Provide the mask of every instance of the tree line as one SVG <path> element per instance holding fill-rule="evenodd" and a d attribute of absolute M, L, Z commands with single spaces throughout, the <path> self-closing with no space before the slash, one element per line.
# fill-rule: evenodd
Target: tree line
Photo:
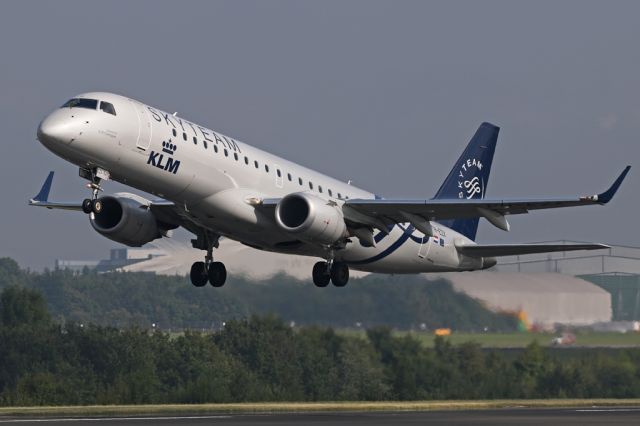
<path fill-rule="evenodd" d="M 43 296 L 37 290 L 11 285 L 0 293 L 0 405 L 46 405 L 231 402 L 258 401 L 329 401 L 530 398 L 583 398 L 628 398 L 640 396 L 640 349 L 550 351 L 534 343 L 520 352 L 485 350 L 473 343 L 454 345 L 438 337 L 433 348 L 425 348 L 412 336 L 397 337 L 386 327 L 372 327 L 364 337 L 339 335 L 329 327 L 293 327 L 274 316 L 256 316 L 230 321 L 219 331 L 207 333 L 189 331 L 178 334 L 132 328 L 122 329 L 87 324 L 59 323 L 52 319 Z"/>
<path fill-rule="evenodd" d="M 303 325 L 323 325 L 341 328 L 361 326 L 367 328 L 384 325 L 400 329 L 433 329 L 443 327 L 467 331 L 479 331 L 486 328 L 495 331 L 511 331 L 516 329 L 517 321 L 513 316 L 491 312 L 480 302 L 464 294 L 454 291 L 449 282 L 443 279 L 428 280 L 421 276 L 396 276 L 374 275 L 352 280 L 346 288 L 316 288 L 310 280 L 303 282 L 285 275 L 280 275 L 256 283 L 239 276 L 230 277 L 225 287 L 216 289 L 210 287 L 194 288 L 185 276 L 161 276 L 150 273 L 113 273 L 99 274 L 88 270 L 78 275 L 64 269 L 35 273 L 22 270 L 15 261 L 5 258 L 0 260 L 0 289 L 9 285 L 20 285 L 41 291 L 54 318 L 59 322 L 90 323 L 113 326 L 119 328 L 132 327 L 149 328 L 153 324 L 162 329 L 219 329 L 224 322 L 248 317 L 253 314 L 265 315 L 276 314 L 285 321 Z"/>

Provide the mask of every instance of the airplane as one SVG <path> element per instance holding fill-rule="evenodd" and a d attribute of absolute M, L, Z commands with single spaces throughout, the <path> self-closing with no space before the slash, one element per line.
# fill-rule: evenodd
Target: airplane
<path fill-rule="evenodd" d="M 507 217 L 541 209 L 608 204 L 631 168 L 626 167 L 608 190 L 597 195 L 563 198 L 506 200 L 485 198 L 499 127 L 486 122 L 481 124 L 433 198 L 427 199 L 388 199 L 276 156 L 178 116 L 127 97 L 105 92 L 91 92 L 75 96 L 45 117 L 37 129 L 37 139 L 54 154 L 79 167 L 79 175 L 86 180 L 91 195 L 79 203 L 48 201 L 54 173 L 50 172 L 38 194 L 28 201 L 33 206 L 80 211 L 88 215 L 91 227 L 105 237 L 128 246 L 138 247 L 162 237 L 170 237 L 174 229 L 182 227 L 196 236 L 191 241 L 193 248 L 206 251 L 204 259 L 191 265 L 190 280 L 195 287 L 224 285 L 228 273 L 223 263 L 214 261 L 213 252 L 222 237 L 238 241 L 255 249 L 320 258 L 311 271 L 314 284 L 319 287 L 347 285 L 350 269 L 389 274 L 483 270 L 496 265 L 496 257 L 522 254 L 609 248 L 602 244 L 477 244 L 475 240 L 480 218 L 505 231 L 511 229 Z M 113 180 L 153 195 L 149 199 L 129 192 L 101 196 L 103 182 Z"/>

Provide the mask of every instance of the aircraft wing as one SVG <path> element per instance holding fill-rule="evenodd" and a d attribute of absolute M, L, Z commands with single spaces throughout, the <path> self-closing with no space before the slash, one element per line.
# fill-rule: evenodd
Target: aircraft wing
<path fill-rule="evenodd" d="M 597 250 L 610 248 L 610 246 L 599 244 L 505 244 L 501 245 L 472 245 L 456 246 L 456 250 L 461 254 L 473 257 L 496 257 L 540 253 L 558 252 L 584 250 Z"/>
<path fill-rule="evenodd" d="M 484 217 L 496 227 L 509 231 L 509 225 L 504 216 L 515 214 L 522 214 L 534 210 L 568 207 L 598 204 L 603 205 L 609 202 L 614 196 L 631 167 L 627 166 L 607 191 L 598 194 L 573 198 L 505 200 L 501 199 L 441 199 L 419 200 L 402 200 L 384 199 L 380 200 L 360 199 L 347 200 L 343 206 L 343 210 L 347 219 L 357 223 L 374 226 L 384 231 L 386 227 L 394 223 L 403 223 L 410 222 L 421 231 L 428 230 L 429 226 L 428 221 L 435 220 Z"/>
<path fill-rule="evenodd" d="M 47 177 L 41 188 L 39 192 L 36 196 L 29 200 L 28 204 L 32 206 L 36 206 L 45 207 L 49 209 L 56 209 L 71 210 L 82 211 L 82 204 L 78 202 L 52 202 L 48 200 L 49 195 L 52 184 L 54 173 L 52 170 Z"/>
<path fill-rule="evenodd" d="M 79 202 L 63 202 L 49 201 L 49 195 L 51 188 L 54 175 L 54 171 L 50 171 L 38 194 L 29 200 L 28 205 L 43 207 L 50 209 L 57 209 L 82 211 L 82 204 Z M 183 225 L 184 219 L 184 209 L 180 208 L 170 201 L 162 199 L 149 201 L 148 206 L 158 218 L 162 222 L 170 224 Z"/>

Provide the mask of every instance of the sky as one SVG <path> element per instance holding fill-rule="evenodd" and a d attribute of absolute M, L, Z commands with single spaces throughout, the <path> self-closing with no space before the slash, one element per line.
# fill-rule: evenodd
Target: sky
<path fill-rule="evenodd" d="M 640 142 L 640 2 L 544 1 L 187 1 L 17 1 L 4 2 L 0 22 L 0 121 L 2 137 L 0 252 L 35 270 L 53 266 L 54 259 L 94 259 L 107 257 L 109 249 L 118 245 L 94 232 L 84 214 L 27 207 L 27 200 L 37 192 L 50 169 L 57 172 L 50 198 L 67 201 L 84 199 L 88 193 L 75 167 L 49 152 L 36 139 L 37 125 L 47 114 L 78 93 L 96 90 L 116 92 L 179 115 L 202 125 L 389 198 L 431 198 L 480 123 L 487 120 L 502 127 L 487 192 L 488 198 L 514 198 L 592 194 L 606 189 L 627 163 L 635 166 L 610 206 L 543 211 L 512 217 L 509 234 L 482 222 L 477 240 L 484 243 L 530 242 L 564 239 L 640 246 L 637 222 Z M 105 184 L 107 193 L 128 190 L 115 182 Z"/>

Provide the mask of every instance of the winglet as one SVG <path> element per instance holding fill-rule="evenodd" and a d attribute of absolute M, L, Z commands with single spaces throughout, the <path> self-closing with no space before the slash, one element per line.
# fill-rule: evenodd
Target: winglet
<path fill-rule="evenodd" d="M 613 197 L 619 188 L 621 184 L 630 170 L 631 166 L 628 165 L 619 176 L 609 189 L 602 193 L 597 195 L 597 202 L 603 204 L 607 204 Z"/>
<path fill-rule="evenodd" d="M 50 172 L 39 192 L 31 201 L 42 202 L 47 202 L 49 194 L 52 184 L 53 177 L 54 175 L 54 171 L 50 171 Z"/>

